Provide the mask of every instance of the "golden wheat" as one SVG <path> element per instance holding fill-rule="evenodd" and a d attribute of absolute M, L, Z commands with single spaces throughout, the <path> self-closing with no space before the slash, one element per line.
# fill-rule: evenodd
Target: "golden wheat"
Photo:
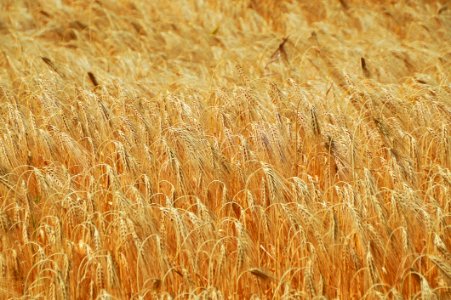
<path fill-rule="evenodd" d="M 366 298 L 405 298 L 444 299 L 451 296 L 449 218 L 451 193 L 450 104 L 450 11 L 444 0 L 407 1 L 331 0 L 315 1 L 267 0 L 86 1 L 47 1 L 5 0 L 0 2 L 0 189 L 0 299 L 35 298 L 58 299 L 136 299 L 209 298 L 213 299 Z"/>

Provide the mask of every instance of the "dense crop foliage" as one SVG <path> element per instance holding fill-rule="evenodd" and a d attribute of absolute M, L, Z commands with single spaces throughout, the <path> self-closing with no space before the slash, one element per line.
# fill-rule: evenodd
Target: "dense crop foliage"
<path fill-rule="evenodd" d="M 149 299 L 157 297 L 222 299 L 281 298 L 397 299 L 408 298 L 437 299 L 451 297 L 451 163 L 450 8 L 441 1 L 399 1 L 327 0 L 313 1 L 239 0 L 231 1 L 209 0 L 142 1 L 136 0 L 1 0 L 0 11 L 0 298 L 61 299 Z"/>

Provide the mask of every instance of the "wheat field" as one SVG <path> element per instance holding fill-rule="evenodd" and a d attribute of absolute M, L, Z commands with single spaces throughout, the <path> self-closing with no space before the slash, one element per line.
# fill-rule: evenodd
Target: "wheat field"
<path fill-rule="evenodd" d="M 184 0 L 162 1 L 128 0 L 0 0 L 0 299 L 451 299 L 451 82 L 451 9 L 445 1 L 331 0 L 306 1 L 284 0 Z"/>

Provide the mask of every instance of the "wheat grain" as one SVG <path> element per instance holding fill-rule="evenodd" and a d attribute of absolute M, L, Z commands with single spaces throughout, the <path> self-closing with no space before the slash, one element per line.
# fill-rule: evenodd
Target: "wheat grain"
<path fill-rule="evenodd" d="M 249 245 L 248 244 L 247 238 L 244 226 L 239 222 L 237 221 L 236 220 L 235 225 L 237 233 L 237 269 L 241 269 L 245 263 L 245 262 L 247 255 L 247 249 Z"/>
<path fill-rule="evenodd" d="M 255 276 L 265 281 L 272 280 L 273 278 L 273 276 L 262 270 L 258 268 L 253 268 L 249 269 L 249 272 Z"/>
<path fill-rule="evenodd" d="M 435 295 L 432 291 L 430 287 L 428 282 L 427 282 L 426 278 L 422 277 L 421 280 L 421 298 L 425 300 L 428 299 L 436 299 Z"/>
<path fill-rule="evenodd" d="M 3 252 L 0 252 L 0 278 L 1 278 L 5 279 L 7 275 L 7 266 L 5 256 Z"/>
<path fill-rule="evenodd" d="M 119 223 L 118 227 L 119 231 L 119 235 L 120 243 L 124 243 L 127 242 L 128 229 L 127 226 L 126 222 L 122 216 L 120 216 L 119 219 Z"/>
<path fill-rule="evenodd" d="M 366 262 L 368 270 L 370 276 L 371 282 L 373 285 L 378 283 L 380 282 L 379 275 L 377 271 L 371 251 L 368 245 L 368 248 L 366 258 Z"/>
<path fill-rule="evenodd" d="M 101 247 L 101 243 L 100 236 L 99 232 L 95 226 L 93 225 L 94 227 L 93 234 L 94 250 L 97 251 L 95 252 L 100 251 Z"/>
<path fill-rule="evenodd" d="M 109 253 L 107 255 L 107 286 L 110 287 L 114 287 L 115 285 L 115 269 L 114 267 L 112 255 Z"/>
<path fill-rule="evenodd" d="M 311 118 L 312 126 L 314 134 L 318 136 L 322 133 L 321 132 L 317 116 L 316 109 L 313 105 L 311 109 L 310 108 Z"/>
<path fill-rule="evenodd" d="M 96 275 L 96 285 L 99 290 L 104 288 L 105 286 L 105 280 L 104 271 L 102 265 L 99 263 L 97 263 L 95 275 Z"/>
<path fill-rule="evenodd" d="M 313 274 L 314 274 L 313 266 L 313 262 L 312 259 L 309 259 L 305 268 L 304 275 L 304 285 L 305 289 L 308 291 L 310 297 L 312 297 L 312 298 L 316 296 L 316 291 L 315 291 Z"/>
<path fill-rule="evenodd" d="M 439 236 L 435 232 L 434 234 L 434 244 L 439 252 L 444 256 L 445 260 L 450 261 L 451 261 L 451 254 L 449 253 L 445 244 Z"/>
<path fill-rule="evenodd" d="M 434 256 L 428 256 L 431 260 L 443 273 L 447 278 L 451 279 L 451 267 L 448 262 L 445 261 L 438 257 Z"/>

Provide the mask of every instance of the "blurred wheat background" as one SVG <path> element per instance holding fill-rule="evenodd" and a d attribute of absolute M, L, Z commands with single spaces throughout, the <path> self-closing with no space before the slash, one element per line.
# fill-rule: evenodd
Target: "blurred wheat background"
<path fill-rule="evenodd" d="M 323 0 L 317 1 L 237 0 L 233 1 L 203 0 L 146 1 L 140 0 L 0 0 L 0 299 L 187 299 L 451 299 L 451 267 L 451 85 L 451 9 L 445 1 Z"/>

